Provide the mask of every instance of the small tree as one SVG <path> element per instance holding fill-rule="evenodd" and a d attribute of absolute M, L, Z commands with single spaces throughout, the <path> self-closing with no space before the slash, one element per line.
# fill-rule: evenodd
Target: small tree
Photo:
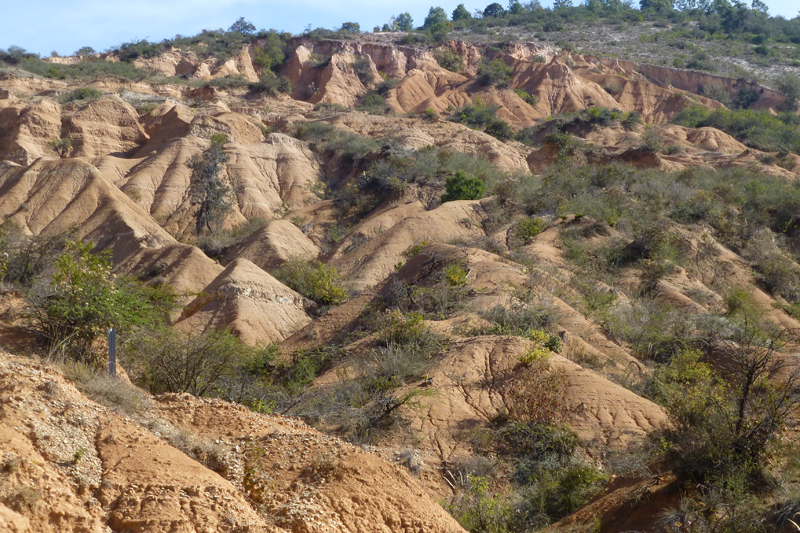
<path fill-rule="evenodd" d="M 790 368 L 786 358 L 777 352 L 790 340 L 789 332 L 779 325 L 764 325 L 755 320 L 749 311 L 743 311 L 744 317 L 735 325 L 733 334 L 712 341 L 721 356 L 720 372 L 716 372 L 709 364 L 701 362 L 701 353 L 694 351 L 684 351 L 656 370 L 651 388 L 655 399 L 666 404 L 673 426 L 666 434 L 681 458 L 685 471 L 702 480 L 711 475 L 720 480 L 737 473 L 757 479 L 783 428 L 784 421 L 796 410 L 800 373 L 797 368 Z"/>
<path fill-rule="evenodd" d="M 222 224 L 226 215 L 232 211 L 234 197 L 232 189 L 221 177 L 222 166 L 228 159 L 223 150 L 227 137 L 223 134 L 213 134 L 211 138 L 211 147 L 202 154 L 193 156 L 187 164 L 192 171 L 189 193 L 192 205 L 198 206 L 195 214 L 196 234 L 200 235 L 204 228 L 214 233 Z"/>
<path fill-rule="evenodd" d="M 94 341 L 113 326 L 124 330 L 136 327 L 152 327 L 164 321 L 166 313 L 175 306 L 175 294 L 167 287 L 150 287 L 129 278 L 115 278 L 111 273 L 110 251 L 93 253 L 93 242 L 68 241 L 64 252 L 58 257 L 50 286 L 31 291 L 28 296 L 29 310 L 28 314 L 33 330 L 48 346 L 52 352 L 90 363 L 98 363 L 101 355 L 91 349 Z"/>
<path fill-rule="evenodd" d="M 93 48 L 88 46 L 84 46 L 77 50 L 74 54 L 74 55 L 82 57 L 91 56 L 89 55 L 94 55 L 96 52 Z"/>
<path fill-rule="evenodd" d="M 353 22 L 346 22 L 342 24 L 339 30 L 340 32 L 350 34 L 356 34 L 360 33 L 360 24 Z"/>
<path fill-rule="evenodd" d="M 524 8 L 521 3 L 517 0 L 509 0 L 508 13 L 514 15 L 520 14 L 524 12 Z"/>
<path fill-rule="evenodd" d="M 270 31 L 264 38 L 264 44 L 259 48 L 255 50 L 253 61 L 254 64 L 260 67 L 265 71 L 277 71 L 285 59 L 285 55 L 282 49 L 282 40 L 276 31 Z"/>
<path fill-rule="evenodd" d="M 448 18 L 446 12 L 440 7 L 431 7 L 427 16 L 426 17 L 422 27 L 425 29 L 427 29 L 437 24 L 442 23 L 448 23 Z"/>
<path fill-rule="evenodd" d="M 505 16 L 505 11 L 501 4 L 496 2 L 491 4 L 490 4 L 484 9 L 483 13 L 483 17 L 486 18 L 492 17 L 497 18 Z"/>
<path fill-rule="evenodd" d="M 674 6 L 673 0 L 640 0 L 640 8 L 642 11 L 649 10 L 657 11 L 659 12 L 672 10 Z"/>
<path fill-rule="evenodd" d="M 452 14 L 452 21 L 462 20 L 466 21 L 472 19 L 472 15 L 469 12 L 465 7 L 464 4 L 459 4 L 455 9 Z"/>
<path fill-rule="evenodd" d="M 785 99 L 783 106 L 787 111 L 797 111 L 800 106 L 800 78 L 795 74 L 786 74 L 777 80 L 777 88 L 783 95 Z"/>
<path fill-rule="evenodd" d="M 232 24 L 228 30 L 230 32 L 237 32 L 246 35 L 252 34 L 256 31 L 256 27 L 252 23 L 248 21 L 243 17 L 240 17 L 237 21 Z"/>
<path fill-rule="evenodd" d="M 398 31 L 407 32 L 413 30 L 413 20 L 411 16 L 408 12 L 404 12 L 406 13 L 402 13 L 396 17 L 395 21 Z"/>

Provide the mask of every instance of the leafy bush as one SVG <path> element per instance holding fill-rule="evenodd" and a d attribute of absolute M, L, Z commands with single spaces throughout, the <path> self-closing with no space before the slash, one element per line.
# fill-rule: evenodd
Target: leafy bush
<path fill-rule="evenodd" d="M 458 200 L 475 200 L 481 198 L 485 191 L 485 183 L 478 178 L 472 178 L 467 176 L 465 172 L 461 171 L 457 171 L 455 175 L 446 179 L 446 192 L 441 198 L 441 203 Z"/>
<path fill-rule="evenodd" d="M 279 93 L 288 93 L 292 91 L 292 87 L 291 83 L 287 78 L 278 76 L 271 71 L 267 71 L 261 76 L 260 81 L 249 85 L 251 92 L 256 93 L 264 93 L 271 96 L 275 96 Z"/>
<path fill-rule="evenodd" d="M 641 113 L 637 111 L 633 111 L 625 114 L 622 122 L 625 129 L 629 131 L 633 131 L 638 125 L 642 123 Z"/>
<path fill-rule="evenodd" d="M 713 127 L 721 130 L 733 136 L 738 140 L 751 147 L 764 151 L 777 151 L 786 150 L 800 153 L 800 126 L 790 114 L 783 114 L 775 116 L 763 111 L 757 111 L 745 109 L 737 110 L 722 109 L 714 110 L 706 109 L 696 104 L 683 109 L 673 120 L 674 123 L 691 128 L 706 127 Z"/>
<path fill-rule="evenodd" d="M 791 112 L 796 111 L 800 108 L 800 78 L 795 74 L 786 74 L 778 79 L 777 86 L 778 90 L 782 93 L 785 99 L 783 105 L 784 109 Z"/>
<path fill-rule="evenodd" d="M 263 45 L 255 49 L 253 56 L 253 64 L 261 68 L 264 72 L 269 71 L 276 72 L 283 63 L 285 59 L 285 55 L 282 49 L 282 41 L 280 35 L 274 31 L 270 31 L 266 36 L 260 37 L 265 40 Z"/>
<path fill-rule="evenodd" d="M 339 284 L 339 276 L 335 267 L 327 265 L 315 260 L 309 261 L 298 259 L 291 259 L 271 273 L 280 281 L 299 293 L 322 306 L 337 306 L 347 301 L 347 293 Z"/>
<path fill-rule="evenodd" d="M 451 115 L 450 120 L 462 123 L 472 128 L 481 129 L 486 133 L 495 137 L 501 140 L 506 140 L 512 138 L 514 134 L 508 123 L 496 117 L 496 113 L 499 108 L 495 105 L 491 105 L 483 106 L 478 99 L 473 105 L 468 105 L 458 109 Z"/>
<path fill-rule="evenodd" d="M 641 149 L 650 152 L 661 152 L 664 145 L 663 139 L 659 132 L 651 126 L 647 126 L 642 135 L 639 147 Z"/>
<path fill-rule="evenodd" d="M 528 335 L 529 339 L 529 343 L 524 352 L 518 356 L 518 361 L 524 365 L 528 366 L 540 361 L 545 361 L 549 356 L 550 350 L 549 346 L 560 346 L 560 340 L 557 336 L 552 336 L 540 330 L 529 330 Z"/>
<path fill-rule="evenodd" d="M 64 104 L 78 100 L 91 100 L 101 98 L 104 94 L 100 91 L 93 88 L 77 88 L 63 95 L 59 98 L 60 103 Z"/>
<path fill-rule="evenodd" d="M 195 332 L 182 332 L 169 328 L 159 328 L 147 331 L 135 336 L 124 348 L 123 357 L 134 380 L 154 394 L 169 392 L 177 393 L 187 392 L 196 396 L 218 396 L 225 392 L 224 381 L 232 378 L 237 367 L 251 363 L 258 349 L 246 346 L 227 329 L 213 330 L 201 333 Z"/>
<path fill-rule="evenodd" d="M 456 51 L 449 48 L 439 48 L 433 51 L 433 53 L 435 59 L 440 66 L 450 71 L 458 73 L 462 71 L 464 66 L 462 58 Z"/>
<path fill-rule="evenodd" d="M 547 144 L 554 145 L 557 149 L 557 153 L 556 162 L 564 162 L 568 160 L 570 156 L 575 142 L 571 134 L 556 130 L 555 132 L 547 135 L 543 138 L 544 143 Z"/>
<path fill-rule="evenodd" d="M 536 96 L 531 95 L 526 91 L 522 89 L 514 89 L 514 92 L 528 104 L 532 107 L 536 107 L 537 100 Z"/>
<path fill-rule="evenodd" d="M 684 350 L 655 370 L 650 388 L 653 397 L 665 404 L 672 423 L 665 435 L 685 471 L 698 480 L 709 482 L 735 474 L 742 474 L 752 482 L 762 476 L 766 461 L 783 429 L 782 421 L 786 415 L 794 410 L 798 401 L 794 393 L 798 383 L 798 370 L 786 368 L 786 362 L 777 353 L 790 338 L 782 327 L 762 326 L 753 315 L 743 318 L 730 333 L 716 332 L 723 354 L 729 363 L 724 381 L 702 358 L 702 354 L 696 351 Z"/>
<path fill-rule="evenodd" d="M 514 234 L 523 244 L 527 245 L 533 242 L 534 238 L 546 228 L 546 223 L 544 219 L 537 217 L 528 217 L 518 221 L 514 229 Z"/>
<path fill-rule="evenodd" d="M 374 76 L 371 65 L 370 59 L 366 57 L 360 57 L 351 64 L 351 66 L 362 84 L 366 86 L 371 84 L 374 80 Z"/>
<path fill-rule="evenodd" d="M 388 107 L 385 102 L 383 97 L 377 93 L 371 93 L 366 95 L 358 106 L 358 108 L 373 114 L 383 114 L 387 111 Z"/>
<path fill-rule="evenodd" d="M 499 59 L 486 62 L 483 62 L 479 68 L 478 72 L 479 78 L 479 82 L 484 85 L 491 85 L 504 86 L 509 83 L 511 75 L 513 72 L 511 68 L 507 66 L 503 60 Z"/>
<path fill-rule="evenodd" d="M 511 505 L 506 499 L 489 491 L 489 477 L 478 477 L 468 474 L 460 491 L 444 506 L 468 532 L 503 533 L 513 531 L 513 526 L 515 519 Z"/>
<path fill-rule="evenodd" d="M 175 306 L 176 296 L 168 287 L 150 287 L 131 279 L 111 277 L 110 252 L 92 253 L 93 244 L 76 241 L 68 241 L 64 252 L 56 259 L 55 270 L 50 287 L 42 286 L 31 292 L 28 299 L 31 328 L 47 346 L 51 353 L 87 363 L 97 363 L 102 356 L 93 350 L 94 341 L 105 334 L 110 327 L 120 328 L 122 336 L 136 328 L 152 328 L 164 322 L 167 312 Z"/>

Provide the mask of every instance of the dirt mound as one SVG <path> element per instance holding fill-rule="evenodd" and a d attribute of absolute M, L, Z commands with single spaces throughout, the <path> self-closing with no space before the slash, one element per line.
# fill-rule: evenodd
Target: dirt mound
<path fill-rule="evenodd" d="M 28 104 L 23 101 L 13 100 L 0 100 L 0 128 L 5 133 L 0 139 L 0 159 L 27 166 L 33 163 L 35 159 L 42 157 L 57 158 L 55 151 L 47 145 L 52 141 L 61 138 L 61 106 L 57 103 L 47 98 Z"/>
<path fill-rule="evenodd" d="M 97 100 L 78 110 L 67 122 L 65 126 L 67 134 L 72 140 L 74 156 L 91 158 L 103 155 L 124 156 L 131 153 L 146 142 L 148 137 L 138 120 L 138 114 L 133 107 L 116 96 L 112 96 Z"/>
<path fill-rule="evenodd" d="M 464 531 L 405 471 L 355 447 L 319 433 L 292 419 L 259 415 L 227 402 L 198 400 L 186 395 L 165 395 L 152 402 L 144 394 L 123 383 L 93 378 L 106 388 L 94 390 L 104 398 L 130 410 L 133 420 L 87 399 L 53 369 L 42 364 L 0 353 L 0 441 L 2 445 L 3 483 L 0 487 L 0 521 L 5 531 L 36 532 L 53 531 L 101 533 L 110 529 L 147 533 L 178 531 L 266 532 L 293 531 L 315 532 L 330 531 Z"/>
<path fill-rule="evenodd" d="M 141 123 L 150 140 L 139 155 L 140 156 L 158 149 L 160 145 L 173 139 L 187 135 L 194 116 L 188 107 L 166 101 L 140 119 Z"/>
<path fill-rule="evenodd" d="M 720 152 L 732 154 L 739 154 L 747 150 L 747 147 L 742 144 L 729 135 L 714 128 L 706 127 L 693 129 L 675 125 L 669 125 L 661 129 L 661 133 L 667 142 L 674 142 L 684 145 L 688 145 L 706 151 Z"/>
<path fill-rule="evenodd" d="M 356 231 L 350 233 L 329 260 L 356 289 L 364 289 L 372 287 L 391 273 L 395 265 L 403 261 L 402 253 L 410 247 L 423 241 L 434 242 L 445 242 L 459 238 L 467 239 L 483 236 L 481 222 L 485 216 L 480 201 L 462 201 L 448 202 L 431 211 L 427 211 L 420 202 L 416 201 L 381 213 L 368 219 L 359 226 Z M 346 253 L 342 252 L 354 238 L 358 239 L 359 235 L 368 238 L 365 243 Z"/>
<path fill-rule="evenodd" d="M 310 317 L 305 312 L 312 304 L 307 300 L 246 259 L 235 259 L 204 289 L 202 294 L 186 306 L 178 323 L 179 328 L 203 331 L 225 327 L 229 328 L 248 344 L 279 342 L 310 322 Z"/>
<path fill-rule="evenodd" d="M 525 157 L 530 149 L 520 143 L 504 143 L 487 134 L 473 130 L 463 125 L 447 121 L 432 121 L 410 118 L 381 117 L 358 112 L 338 114 L 325 120 L 338 128 L 374 138 L 383 138 L 396 141 L 407 149 L 418 149 L 431 145 L 447 150 L 468 154 L 487 159 L 504 172 L 527 171 Z"/>
<path fill-rule="evenodd" d="M 125 258 L 114 267 L 123 272 L 134 272 L 144 280 L 151 281 L 158 277 L 175 289 L 179 295 L 190 295 L 201 292 L 204 288 L 211 284 L 218 275 L 224 271 L 224 267 L 208 257 L 197 247 L 186 244 L 174 244 L 163 247 L 143 249 Z"/>
<path fill-rule="evenodd" d="M 56 530 L 68 532 L 102 532 L 108 529 L 155 533 L 179 530 L 214 531 L 240 531 L 249 526 L 252 531 L 270 531 L 264 521 L 249 505 L 245 498 L 232 484 L 125 417 L 89 401 L 53 370 L 43 365 L 2 354 L 0 358 L 0 439 L 4 469 L 0 498 L 5 508 L 0 510 L 4 519 L 31 533 Z"/>
<path fill-rule="evenodd" d="M 284 208 L 298 208 L 318 199 L 312 188 L 319 181 L 320 169 L 316 157 L 303 142 L 282 134 L 273 133 L 263 142 L 253 140 L 250 144 L 229 143 L 225 144 L 225 153 L 229 160 L 224 166 L 224 176 L 234 179 L 237 198 L 233 212 L 227 219 L 228 226 L 237 226 L 252 218 L 270 219 L 282 214 Z M 169 230 L 176 233 L 193 231 L 193 209 L 189 201 L 188 192 L 192 172 L 186 163 L 211 145 L 209 139 L 192 136 L 187 136 L 161 142 L 150 152 L 148 146 L 139 153 L 141 157 L 131 169 L 120 168 L 118 186 L 146 209 Z M 240 119 L 240 123 L 256 128 L 246 120 Z M 264 138 L 259 130 L 258 137 Z"/>
<path fill-rule="evenodd" d="M 280 527 L 301 532 L 326 531 L 463 531 L 453 518 L 431 500 L 414 479 L 400 467 L 391 465 L 356 447 L 319 433 L 292 419 L 259 416 L 236 406 L 219 402 L 197 400 L 186 395 L 165 395 L 157 399 L 159 412 L 180 428 L 206 438 L 213 439 L 230 449 L 239 444 L 242 458 L 250 468 L 250 478 L 244 480 L 245 493 L 258 504 L 264 505 Z"/>
<path fill-rule="evenodd" d="M 77 226 L 76 236 L 94 241 L 102 249 L 114 247 L 114 260 L 119 261 L 142 248 L 171 244 L 175 241 L 150 215 L 127 196 L 83 158 L 64 160 L 39 160 L 28 168 L 10 165 L 0 170 L 0 189 L 3 193 L 3 201 L 0 205 L 0 216 L 13 222 L 25 233 L 32 234 L 63 232 Z"/>
<path fill-rule="evenodd" d="M 440 450 L 441 460 L 452 460 L 457 456 L 467 456 L 472 453 L 464 439 L 457 436 L 465 428 L 487 425 L 509 407 L 508 388 L 521 367 L 518 358 L 526 349 L 527 341 L 518 337 L 483 336 L 456 341 L 445 357 L 429 374 L 435 394 L 420 400 L 425 417 L 410 417 L 415 433 L 428 443 L 427 447 Z M 665 426 L 667 419 L 661 407 L 610 381 L 593 371 L 582 367 L 557 355 L 552 355 L 550 360 L 551 368 L 564 372 L 567 384 L 565 421 L 584 442 L 603 447 L 625 448 L 641 442 L 649 432 Z"/>
<path fill-rule="evenodd" d="M 227 250 L 221 262 L 227 264 L 237 258 L 248 259 L 266 271 L 279 266 L 288 260 L 293 258 L 308 259 L 315 259 L 321 251 L 297 226 L 286 220 L 276 220 L 270 222 L 246 238 Z"/>

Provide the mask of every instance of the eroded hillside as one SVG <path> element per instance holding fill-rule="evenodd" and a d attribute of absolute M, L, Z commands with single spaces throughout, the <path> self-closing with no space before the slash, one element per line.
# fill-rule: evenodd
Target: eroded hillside
<path fill-rule="evenodd" d="M 701 87 L 756 93 L 749 117 L 769 117 L 784 104 L 780 93 L 742 80 L 576 54 L 532 43 L 511 43 L 500 49 L 456 40 L 426 50 L 387 39 L 319 40 L 304 37 L 281 40 L 285 57 L 278 69 L 258 66 L 268 43 L 258 38 L 222 62 L 179 47 L 129 63 L 161 74 L 161 80 L 104 77 L 91 81 L 53 80 L 5 69 L 0 82 L 0 210 L 6 259 L 0 347 L 59 359 L 63 344 L 37 345 L 29 319 L 43 303 L 65 239 L 81 239 L 110 254 L 114 276 L 149 288 L 172 287 L 177 301 L 165 314 L 170 332 L 150 337 L 133 328 L 121 354 L 130 379 L 158 396 L 96 376 L 84 366 L 66 366 L 65 375 L 102 407 L 83 396 L 52 367 L 3 354 L 1 438 L 5 440 L 0 517 L 12 531 L 127 530 L 457 531 L 461 527 L 437 502 L 443 502 L 465 527 L 479 528 L 468 511 L 495 493 L 522 531 L 551 525 L 616 529 L 668 527 L 645 518 L 677 506 L 686 475 L 651 438 L 675 428 L 668 369 L 671 359 L 701 350 L 707 363 L 724 376 L 727 355 L 750 316 L 782 333 L 799 329 L 800 267 L 796 262 L 799 155 L 795 123 L 781 114 L 787 148 L 773 150 L 758 122 L 745 132 L 732 112 Z M 181 387 L 153 372 L 159 346 L 181 346 L 227 328 L 255 352 Z M 199 223 L 198 177 L 204 167 L 229 191 L 218 224 Z M 796 358 L 794 340 L 775 349 L 772 378 L 785 379 Z M 185 391 L 239 402 L 249 407 L 178 393 Z M 284 93 L 266 88 L 282 76 Z M 793 436 L 793 413 L 781 420 Z M 791 505 L 776 491 L 772 504 Z"/>

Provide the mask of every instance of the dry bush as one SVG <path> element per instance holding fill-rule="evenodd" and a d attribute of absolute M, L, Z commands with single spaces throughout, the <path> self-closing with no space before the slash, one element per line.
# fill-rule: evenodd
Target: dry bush
<path fill-rule="evenodd" d="M 520 365 L 513 370 L 513 375 L 505 392 L 510 416 L 515 420 L 528 423 L 551 423 L 560 419 L 566 409 L 566 378 L 563 371 L 551 369 L 549 363 L 546 358 L 538 358 L 524 366 Z"/>

